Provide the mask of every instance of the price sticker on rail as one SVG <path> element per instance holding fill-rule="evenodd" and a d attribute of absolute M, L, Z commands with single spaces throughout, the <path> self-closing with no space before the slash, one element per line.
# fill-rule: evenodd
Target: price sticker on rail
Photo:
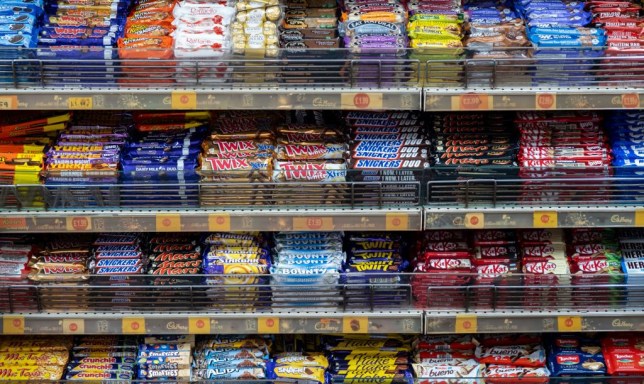
<path fill-rule="evenodd" d="M 535 110 L 553 110 L 557 108 L 557 98 L 556 94 L 550 93 L 537 93 L 535 96 Z"/>
<path fill-rule="evenodd" d="M 18 107 L 18 100 L 17 96 L 1 96 L 0 99 L 0 110 L 10 110 L 17 109 Z"/>
<path fill-rule="evenodd" d="M 173 91 L 171 95 L 171 109 L 186 110 L 197 109 L 197 96 L 196 92 L 192 91 Z"/>
<path fill-rule="evenodd" d="M 211 334 L 211 326 L 210 319 L 206 317 L 189 317 L 189 334 Z"/>
<path fill-rule="evenodd" d="M 553 211 L 535 211 L 533 214 L 533 228 L 558 228 L 558 216 L 557 212 Z"/>
<path fill-rule="evenodd" d="M 122 318 L 122 330 L 123 334 L 146 334 L 146 323 L 144 318 L 139 317 L 135 317 L 129 318 Z"/>
<path fill-rule="evenodd" d="M 341 109 L 345 110 L 349 109 L 350 110 L 379 109 L 383 109 L 383 93 L 341 93 Z"/>
<path fill-rule="evenodd" d="M 69 97 L 67 103 L 68 109 L 73 110 L 91 110 L 94 106 L 92 97 Z"/>
<path fill-rule="evenodd" d="M 640 107 L 640 98 L 639 94 L 635 93 L 627 93 L 629 94 L 625 94 L 621 95 L 621 100 L 622 108 L 629 109 L 635 109 Z"/>
<path fill-rule="evenodd" d="M 177 232 L 182 230 L 181 222 L 181 216 L 178 214 L 157 214 L 156 217 L 156 232 Z"/>
<path fill-rule="evenodd" d="M 476 315 L 466 314 L 457 314 L 455 321 L 455 333 L 476 333 L 478 328 L 477 317 Z"/>
<path fill-rule="evenodd" d="M 208 221 L 209 231 L 217 232 L 221 231 L 226 232 L 231 230 L 231 222 L 230 215 L 225 213 L 220 213 L 216 214 L 210 214 L 208 217 Z"/>
<path fill-rule="evenodd" d="M 582 318 L 579 316 L 569 316 L 563 315 L 557 317 L 558 325 L 558 332 L 582 332 Z"/>
<path fill-rule="evenodd" d="M 409 215 L 405 214 L 391 213 L 387 213 L 386 218 L 385 229 L 388 231 L 400 231 L 409 230 Z"/>
<path fill-rule="evenodd" d="M 452 96 L 451 101 L 451 106 L 453 111 L 476 111 L 493 110 L 493 96 L 485 94 L 473 93 L 469 93 L 462 95 Z"/>
<path fill-rule="evenodd" d="M 644 209 L 639 209 L 635 211 L 635 218 L 634 222 L 636 227 L 644 227 Z"/>
<path fill-rule="evenodd" d="M 8 335 L 17 335 L 25 333 L 25 320 L 23 316 L 3 316 L 3 334 Z"/>
<path fill-rule="evenodd" d="M 466 228 L 473 229 L 483 229 L 485 226 L 485 217 L 483 213 L 466 213 L 464 219 L 464 225 Z"/>
<path fill-rule="evenodd" d="M 62 328 L 63 334 L 85 334 L 85 323 L 84 319 L 62 319 Z"/>
<path fill-rule="evenodd" d="M 280 333 L 280 319 L 275 317 L 259 317 L 258 320 L 258 325 L 257 329 L 259 334 L 265 334 Z"/>
<path fill-rule="evenodd" d="M 335 226 L 334 225 L 334 221 L 332 217 L 294 217 L 293 220 L 293 231 L 333 231 Z"/>
<path fill-rule="evenodd" d="M 360 333 L 364 334 L 368 333 L 369 329 L 369 321 L 368 317 L 363 317 L 349 316 L 343 318 L 343 333 L 347 334 L 356 333 Z"/>
<path fill-rule="evenodd" d="M 66 227 L 67 231 L 75 232 L 78 231 L 88 231 L 92 230 L 92 221 L 90 217 L 82 216 L 75 216 L 71 217 L 66 217 Z"/>

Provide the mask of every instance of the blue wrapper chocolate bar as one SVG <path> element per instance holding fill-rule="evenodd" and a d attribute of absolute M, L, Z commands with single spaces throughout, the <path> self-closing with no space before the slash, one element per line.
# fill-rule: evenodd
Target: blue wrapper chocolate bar
<path fill-rule="evenodd" d="M 552 375 L 556 377 L 567 376 L 602 376 L 606 375 L 606 367 L 600 343 L 594 340 L 577 335 L 558 335 L 551 340 L 551 342 L 548 347 L 548 358 L 547 363 Z"/>

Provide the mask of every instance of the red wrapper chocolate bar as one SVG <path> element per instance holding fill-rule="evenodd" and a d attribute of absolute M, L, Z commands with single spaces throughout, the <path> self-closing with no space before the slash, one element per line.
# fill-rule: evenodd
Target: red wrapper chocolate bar
<path fill-rule="evenodd" d="M 494 347 L 479 346 L 476 350 L 476 356 L 481 363 L 488 364 L 494 364 L 511 366 L 516 367 L 532 367 L 536 368 L 545 366 L 545 351 L 541 345 L 536 345 L 524 344 L 522 345 L 494 346 Z"/>

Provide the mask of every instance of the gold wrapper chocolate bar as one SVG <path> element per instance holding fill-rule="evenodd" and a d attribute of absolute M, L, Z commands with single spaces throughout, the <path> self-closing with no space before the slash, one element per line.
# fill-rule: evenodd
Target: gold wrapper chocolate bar
<path fill-rule="evenodd" d="M 270 180 L 272 173 L 272 158 L 261 158 L 223 159 L 205 156 L 200 156 L 199 161 L 201 166 L 199 172 L 203 176 L 205 180 L 209 180 L 210 176 L 223 182 L 227 179 L 245 178 L 247 182 L 259 179 L 263 180 L 266 179 Z"/>
<path fill-rule="evenodd" d="M 209 157 L 226 158 L 238 158 L 261 157 L 272 157 L 275 150 L 275 146 L 271 139 L 263 139 L 261 140 L 246 140 L 224 141 L 217 140 L 205 141 L 202 144 L 203 154 Z"/>

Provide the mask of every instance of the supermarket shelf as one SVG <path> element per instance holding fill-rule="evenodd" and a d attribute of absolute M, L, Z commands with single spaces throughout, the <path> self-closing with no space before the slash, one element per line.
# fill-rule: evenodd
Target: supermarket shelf
<path fill-rule="evenodd" d="M 644 205 L 628 206 L 610 203 L 599 206 L 577 206 L 573 205 L 551 206 L 547 205 L 530 207 L 514 206 L 498 206 L 494 208 L 471 206 L 466 208 L 460 207 L 444 207 L 426 206 L 424 211 L 425 215 L 424 223 L 425 229 L 496 229 L 519 228 L 569 228 L 592 227 L 606 228 L 611 227 L 639 227 L 644 226 Z"/>
<path fill-rule="evenodd" d="M 329 334 L 352 333 L 399 333 L 420 334 L 423 329 L 423 311 L 382 311 L 378 313 L 368 312 L 338 312 L 334 311 L 316 312 L 298 311 L 294 313 L 250 313 L 244 312 L 216 314 L 191 311 L 183 313 L 165 313 L 161 312 L 149 313 L 92 313 L 36 314 L 29 313 L 6 315 L 2 316 L 2 334 L 169 334 L 311 334 L 320 333 Z"/>
<path fill-rule="evenodd" d="M 422 89 L 413 87 L 395 87 L 389 88 L 367 87 L 328 87 L 324 86 L 302 87 L 255 87 L 246 85 L 232 87 L 182 88 L 161 87 L 157 88 L 108 88 L 78 87 L 53 90 L 35 88 L 25 89 L 0 89 L 0 109 L 7 110 L 198 110 L 273 110 L 288 109 L 343 110 L 421 110 Z"/>
<path fill-rule="evenodd" d="M 323 230 L 336 231 L 360 230 L 365 231 L 401 231 L 422 229 L 422 211 L 420 207 L 403 208 L 345 209 L 339 208 L 317 209 L 283 209 L 271 207 L 264 209 L 239 209 L 217 210 L 201 208 L 187 209 L 89 209 L 41 211 L 33 210 L 4 210 L 0 219 L 0 232 L 24 232 L 28 233 L 57 232 L 120 232 L 125 231 L 148 232 L 195 232 L 218 231 L 319 231 Z"/>
<path fill-rule="evenodd" d="M 588 110 L 611 109 L 635 109 L 644 108 L 644 93 L 643 89 L 598 87 L 517 87 L 483 88 L 473 87 L 452 89 L 448 88 L 424 88 L 424 110 L 436 112 L 443 111 L 513 111 L 536 110 Z"/>
<path fill-rule="evenodd" d="M 482 311 L 445 313 L 445 311 L 425 311 L 425 333 L 430 334 L 463 333 L 547 332 L 588 332 L 611 331 L 644 331 L 644 315 L 641 310 L 623 311 L 619 310 L 611 311 L 574 311 L 555 310 L 551 311 L 522 311 L 486 312 Z"/>

